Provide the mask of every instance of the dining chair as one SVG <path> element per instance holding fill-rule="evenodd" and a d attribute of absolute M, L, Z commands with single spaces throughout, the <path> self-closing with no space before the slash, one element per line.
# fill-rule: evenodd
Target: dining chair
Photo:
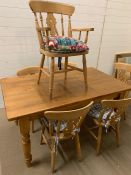
<path fill-rule="evenodd" d="M 71 16 L 73 15 L 75 8 L 74 6 L 67 4 L 55 2 L 40 0 L 29 0 L 29 5 L 34 15 L 35 19 L 36 30 L 37 32 L 39 42 L 40 50 L 40 54 L 42 55 L 38 80 L 38 85 L 40 82 L 40 80 L 42 72 L 46 74 L 45 75 L 49 77 L 49 93 L 50 99 L 52 99 L 53 91 L 54 78 L 54 74 L 62 73 L 66 74 L 64 79 L 66 83 L 67 77 L 67 72 L 75 70 L 79 71 L 83 73 L 85 85 L 85 89 L 87 90 L 87 71 L 86 58 L 86 54 L 88 54 L 88 48 L 86 44 L 88 40 L 88 35 L 89 31 L 93 31 L 95 29 L 91 28 L 81 28 L 73 29 L 71 26 Z M 82 56 L 83 67 L 82 69 L 75 66 L 70 65 L 68 62 L 68 58 L 73 56 Z M 50 65 L 49 69 L 46 69 L 44 65 L 45 59 L 46 58 L 49 60 L 50 57 Z M 72 33 L 77 31 L 79 36 L 77 40 L 72 38 Z M 83 32 L 85 32 L 85 38 L 84 42 L 80 41 L 81 37 Z M 58 58 L 58 70 L 55 66 L 55 58 Z M 61 67 L 61 61 L 64 56 L 65 60 L 64 58 L 64 65 L 62 69 Z M 64 20 L 67 15 L 68 17 L 68 22 L 64 22 Z M 57 29 L 57 24 L 56 17 L 58 17 L 58 23 L 59 25 Z M 80 48 L 85 48 L 83 47 L 87 48 L 84 50 Z M 67 30 L 67 34 L 65 34 L 66 29 Z M 45 13 L 46 17 L 43 17 Z M 61 32 L 59 31 L 61 28 Z M 59 45 L 59 50 L 58 48 Z M 51 48 L 53 47 L 54 49 Z"/>
<path fill-rule="evenodd" d="M 128 83 L 126 84 L 130 84 L 131 78 L 130 74 L 131 76 L 131 64 L 124 63 L 120 62 L 118 62 L 114 64 L 114 68 L 116 73 L 116 78 L 122 81 L 123 82 Z"/>
<path fill-rule="evenodd" d="M 97 105 L 94 103 L 93 107 L 92 107 L 87 116 L 88 116 L 88 118 L 92 120 L 93 124 L 93 125 L 89 127 L 88 125 L 89 121 L 88 123 L 84 122 L 85 129 L 91 134 L 96 141 L 97 142 L 96 149 L 97 156 L 100 152 L 100 150 L 102 139 L 103 130 L 105 129 L 106 133 L 109 130 L 114 132 L 115 134 L 117 146 L 119 146 L 120 142 L 120 135 L 119 131 L 120 121 L 124 111 L 127 105 L 131 103 L 131 98 L 126 98 L 128 99 L 112 100 L 102 100 L 101 103 L 97 103 Z"/>
<path fill-rule="evenodd" d="M 131 63 L 131 52 L 121 52 L 121 53 L 117 53 L 115 54 L 115 63 L 127 63 L 128 64 L 129 63 L 129 64 Z M 114 75 L 116 78 L 117 70 L 114 71 Z M 130 63 L 129 63 L 130 62 Z"/>
<path fill-rule="evenodd" d="M 58 151 L 60 147 L 60 142 L 63 142 L 70 139 L 74 140 L 76 145 L 77 158 L 80 160 L 81 158 L 81 150 L 79 136 L 80 129 L 81 125 L 85 118 L 93 103 L 92 101 L 91 103 L 86 106 L 75 110 L 65 111 L 47 111 L 44 113 L 44 117 L 42 121 L 42 138 L 41 143 L 46 143 L 49 148 L 51 152 L 51 169 L 53 173 L 55 169 L 55 162 L 57 153 L 57 149 Z"/>
<path fill-rule="evenodd" d="M 22 76 L 31 75 L 35 74 L 39 72 L 39 67 L 33 66 L 35 67 L 27 67 L 22 69 L 18 71 L 17 72 L 17 76 Z M 32 133 L 33 132 L 35 132 L 34 125 L 34 118 L 31 122 Z M 18 121 L 15 122 L 18 124 Z"/>
<path fill-rule="evenodd" d="M 129 85 L 131 85 L 131 64 L 129 64 L 122 62 L 117 62 L 114 64 L 115 74 L 116 72 L 115 77 L 116 78 L 125 83 Z M 124 96 L 124 98 L 126 98 L 130 97 L 130 91 L 127 91 Z M 126 119 L 126 114 L 124 110 L 124 119 Z"/>
<path fill-rule="evenodd" d="M 115 62 L 121 62 L 126 63 L 126 58 L 130 59 L 131 57 L 131 52 L 123 52 L 119 53 L 116 53 L 115 56 Z"/>

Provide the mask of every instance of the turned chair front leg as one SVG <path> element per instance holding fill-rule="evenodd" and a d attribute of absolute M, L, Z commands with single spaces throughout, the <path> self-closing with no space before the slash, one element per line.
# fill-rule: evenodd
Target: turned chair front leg
<path fill-rule="evenodd" d="M 50 73 L 50 77 L 49 90 L 50 99 L 52 99 L 53 91 L 54 77 L 55 63 L 54 57 L 52 57 L 51 60 Z"/>

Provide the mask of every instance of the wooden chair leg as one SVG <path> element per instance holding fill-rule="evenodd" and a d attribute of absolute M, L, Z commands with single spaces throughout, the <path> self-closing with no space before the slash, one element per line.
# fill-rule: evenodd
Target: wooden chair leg
<path fill-rule="evenodd" d="M 81 160 L 81 149 L 79 137 L 79 134 L 77 134 L 75 138 L 76 146 L 77 156 L 78 160 Z"/>
<path fill-rule="evenodd" d="M 52 99 L 53 91 L 54 75 L 54 70 L 55 64 L 54 57 L 52 57 L 51 60 L 50 74 L 50 80 L 49 89 L 50 99 Z"/>
<path fill-rule="evenodd" d="M 42 135 L 42 134 L 41 132 L 40 144 L 41 145 L 43 145 L 47 143 L 45 139 Z"/>
<path fill-rule="evenodd" d="M 97 155 L 100 153 L 101 142 L 102 136 L 102 126 L 100 126 L 98 130 L 97 144 L 97 151 L 96 149 Z"/>
<path fill-rule="evenodd" d="M 68 57 L 65 57 L 65 66 L 64 64 L 65 68 L 64 66 L 65 70 L 65 83 L 67 79 L 67 73 L 68 61 Z"/>
<path fill-rule="evenodd" d="M 42 70 L 41 70 L 43 67 L 45 59 L 45 55 L 43 53 L 42 56 L 40 66 L 39 74 L 38 78 L 38 82 L 37 83 L 39 84 L 42 72 Z"/>
<path fill-rule="evenodd" d="M 35 132 L 34 127 L 34 120 L 32 120 L 31 123 L 32 133 L 34 133 Z"/>
<path fill-rule="evenodd" d="M 54 173 L 55 169 L 56 155 L 56 151 L 55 150 L 51 150 L 51 167 L 52 173 Z"/>
<path fill-rule="evenodd" d="M 42 125 L 41 135 L 40 144 L 42 145 L 47 143 L 44 136 L 45 128 L 45 127 L 46 126 Z"/>
<path fill-rule="evenodd" d="M 123 114 L 124 116 L 124 120 L 126 120 L 126 114 L 125 110 Z"/>
<path fill-rule="evenodd" d="M 85 85 L 85 89 L 89 88 L 88 87 L 87 82 L 87 72 L 86 59 L 86 55 L 83 55 L 83 72 Z"/>
<path fill-rule="evenodd" d="M 15 120 L 15 123 L 18 127 L 18 120 Z"/>
<path fill-rule="evenodd" d="M 69 160 L 70 160 L 68 156 L 64 150 L 60 142 L 58 145 L 58 151 L 63 159 L 65 163 L 66 161 L 66 163 L 69 162 Z"/>
<path fill-rule="evenodd" d="M 116 125 L 116 142 L 118 147 L 120 144 L 120 129 L 119 131 L 120 126 L 119 121 Z"/>

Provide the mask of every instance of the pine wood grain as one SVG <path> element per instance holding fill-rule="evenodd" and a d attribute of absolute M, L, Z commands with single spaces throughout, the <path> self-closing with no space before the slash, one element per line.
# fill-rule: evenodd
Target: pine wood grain
<path fill-rule="evenodd" d="M 131 86 L 117 80 L 112 77 L 101 72 L 93 68 L 87 68 L 88 76 L 88 82 L 89 80 L 88 90 L 85 90 L 83 83 L 83 77 L 80 72 L 75 71 L 71 72 L 65 87 L 63 75 L 58 73 L 56 77 L 57 81 L 54 88 L 55 94 L 54 98 L 51 101 L 49 98 L 48 86 L 49 80 L 47 76 L 42 75 L 41 81 L 39 85 L 37 83 L 37 75 L 32 75 L 24 77 L 13 77 L 3 79 L 1 83 L 5 106 L 7 118 L 9 121 L 18 119 L 19 118 L 28 116 L 32 117 L 31 114 L 35 114 L 38 119 L 38 114 L 43 115 L 43 112 L 47 110 L 70 109 L 81 107 L 93 100 L 110 98 L 117 95 L 119 93 L 124 92 L 131 89 Z"/>

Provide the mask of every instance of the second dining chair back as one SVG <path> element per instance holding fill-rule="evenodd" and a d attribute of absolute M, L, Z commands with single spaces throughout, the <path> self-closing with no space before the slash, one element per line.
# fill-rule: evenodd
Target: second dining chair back
<path fill-rule="evenodd" d="M 131 104 L 131 98 L 126 98 L 128 99 L 112 100 L 102 100 L 101 102 L 101 106 L 96 110 L 95 111 L 88 114 L 92 119 L 94 124 L 92 127 L 87 127 L 87 124 L 85 124 L 85 127 L 97 142 L 97 146 L 96 148 L 97 156 L 100 152 L 100 150 L 102 139 L 103 129 L 105 128 L 106 130 L 110 129 L 111 130 L 115 133 L 117 145 L 118 147 L 120 143 L 120 135 L 119 131 L 120 119 L 121 119 L 126 108 L 128 104 Z M 96 129 L 98 129 L 98 131 L 96 135 L 96 131 L 95 133 Z"/>
<path fill-rule="evenodd" d="M 114 66 L 116 73 L 116 78 L 122 81 L 123 82 L 128 83 L 131 79 L 131 64 L 124 63 L 118 62 L 114 64 Z"/>

